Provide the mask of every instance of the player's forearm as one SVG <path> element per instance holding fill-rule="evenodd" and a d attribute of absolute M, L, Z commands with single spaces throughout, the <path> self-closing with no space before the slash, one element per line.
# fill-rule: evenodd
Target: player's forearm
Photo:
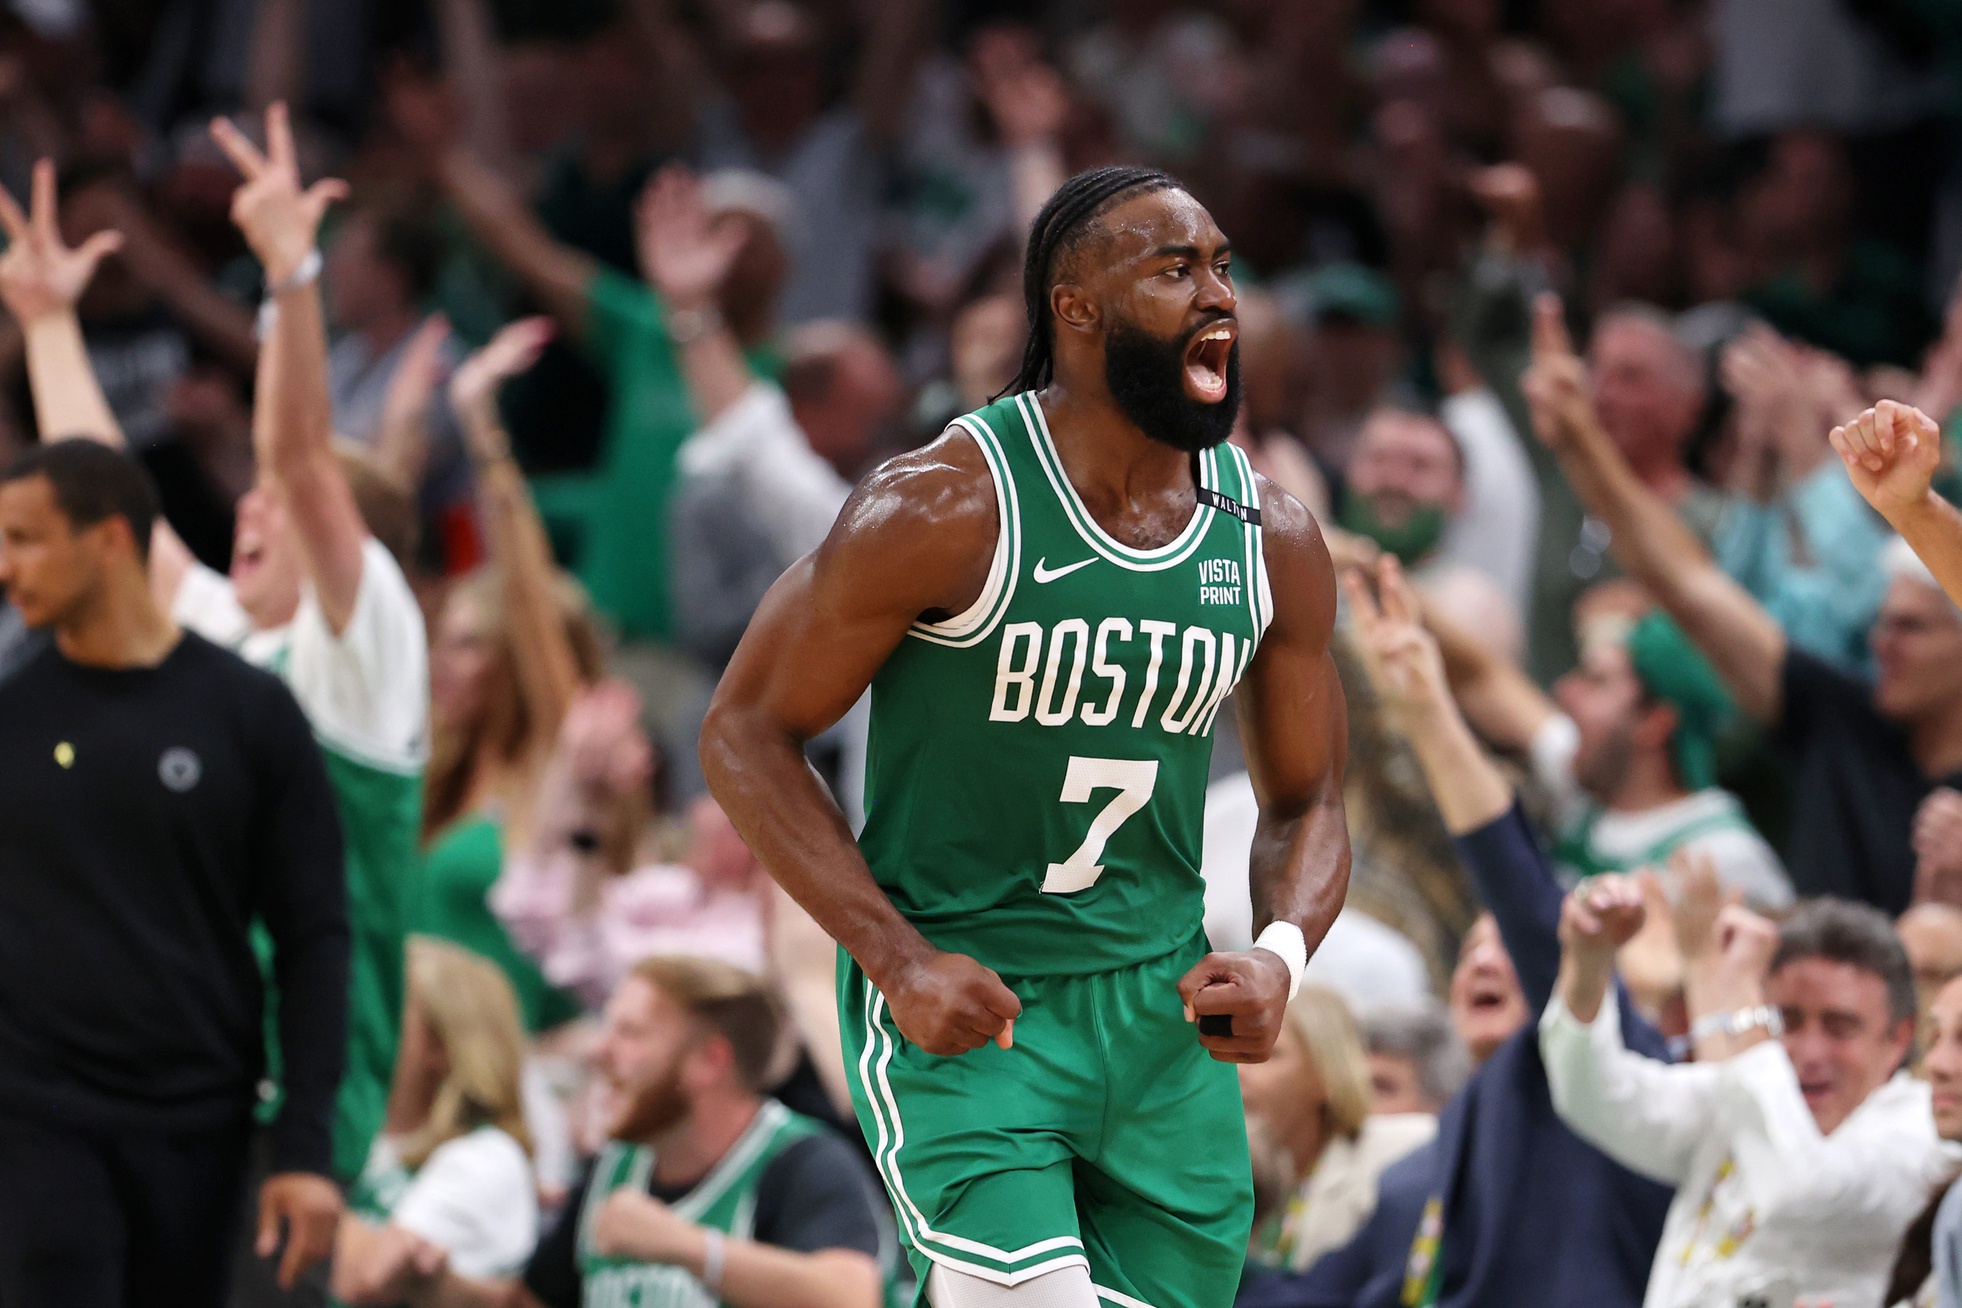
<path fill-rule="evenodd" d="M 803 754 L 802 741 L 754 705 L 717 703 L 712 705 L 701 732 L 700 759 L 711 792 L 754 853 L 782 888 L 857 961 L 873 985 L 884 992 L 898 974 L 936 951 L 900 913 L 874 879 L 844 815 Z"/>
<path fill-rule="evenodd" d="M 1343 906 L 1349 881 L 1351 857 L 1343 802 L 1338 782 L 1297 813 L 1272 819 L 1264 812 L 1256 830 L 1249 867 L 1256 934 L 1275 921 L 1292 923 L 1301 929 L 1309 954 L 1321 943 Z"/>
<path fill-rule="evenodd" d="M 1944 591 L 1954 603 L 1962 602 L 1962 555 L 1962 513 L 1930 490 L 1917 504 L 1885 514 L 1889 523 L 1908 543 L 1929 568 Z"/>
<path fill-rule="evenodd" d="M 82 436 L 119 449 L 125 445 L 125 436 L 95 376 L 77 316 L 71 311 L 40 317 L 24 325 L 26 364 L 39 433 L 43 442 Z"/>

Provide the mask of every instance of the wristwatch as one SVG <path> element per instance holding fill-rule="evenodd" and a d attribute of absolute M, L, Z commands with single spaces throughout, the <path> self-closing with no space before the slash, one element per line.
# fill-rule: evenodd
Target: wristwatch
<path fill-rule="evenodd" d="M 1777 1007 L 1761 1005 L 1706 1015 L 1692 1022 L 1689 1034 L 1693 1042 L 1716 1035 L 1741 1036 L 1762 1027 L 1773 1039 L 1783 1034 L 1782 1017 Z"/>

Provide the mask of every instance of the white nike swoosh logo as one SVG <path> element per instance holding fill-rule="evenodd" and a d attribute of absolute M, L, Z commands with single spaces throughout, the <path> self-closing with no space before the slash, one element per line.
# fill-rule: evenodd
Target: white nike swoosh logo
<path fill-rule="evenodd" d="M 1090 565 L 1096 561 L 1094 557 L 1085 559 L 1070 565 L 1053 570 L 1046 569 L 1046 556 L 1035 565 L 1032 573 L 1033 579 L 1037 584 L 1046 584 Z"/>

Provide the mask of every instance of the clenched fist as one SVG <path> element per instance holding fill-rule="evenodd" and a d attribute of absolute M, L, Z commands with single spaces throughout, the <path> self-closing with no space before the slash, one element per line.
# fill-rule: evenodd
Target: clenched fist
<path fill-rule="evenodd" d="M 1263 948 L 1244 952 L 1207 954 L 1181 980 L 1178 988 L 1188 1019 L 1201 1023 L 1200 1043 L 1218 1061 L 1233 1063 L 1262 1063 L 1269 1057 L 1278 1038 L 1289 999 L 1291 977 L 1286 963 L 1276 954 Z M 1230 1033 L 1209 1034 L 1203 1019 L 1223 1015 L 1230 1018 Z"/>
<path fill-rule="evenodd" d="M 1611 874 L 1588 879 L 1568 895 L 1564 903 L 1558 933 L 1563 945 L 1571 954 L 1595 959 L 1604 956 L 1611 963 L 1615 951 L 1638 934 L 1646 917 L 1646 906 L 1640 887 L 1632 878 Z"/>
<path fill-rule="evenodd" d="M 967 955 L 937 951 L 901 971 L 889 984 L 881 987 L 894 1020 L 903 1036 L 927 1053 L 945 1056 L 965 1053 L 993 1041 L 1005 1049 L 1012 1047 L 1013 1019 L 1021 1013 L 1021 1002 L 996 973 Z"/>

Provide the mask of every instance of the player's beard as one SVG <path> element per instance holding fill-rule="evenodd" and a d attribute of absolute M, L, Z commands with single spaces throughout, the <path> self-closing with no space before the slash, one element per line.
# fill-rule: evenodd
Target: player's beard
<path fill-rule="evenodd" d="M 694 1106 L 681 1084 L 682 1059 L 676 1058 L 664 1072 L 649 1083 L 631 1090 L 622 1087 L 620 1093 L 631 1093 L 631 1100 L 616 1118 L 611 1133 L 615 1139 L 639 1143 L 654 1138 L 687 1118 Z"/>
<path fill-rule="evenodd" d="M 1115 322 L 1105 340 L 1105 382 L 1122 413 L 1147 437 L 1191 454 L 1215 447 L 1227 439 L 1233 428 L 1242 396 L 1237 340 L 1228 355 L 1225 396 L 1210 404 L 1193 399 L 1184 389 L 1185 352 L 1195 336 L 1218 325 L 1214 318 L 1178 338 L 1160 339 L 1127 322 Z"/>

